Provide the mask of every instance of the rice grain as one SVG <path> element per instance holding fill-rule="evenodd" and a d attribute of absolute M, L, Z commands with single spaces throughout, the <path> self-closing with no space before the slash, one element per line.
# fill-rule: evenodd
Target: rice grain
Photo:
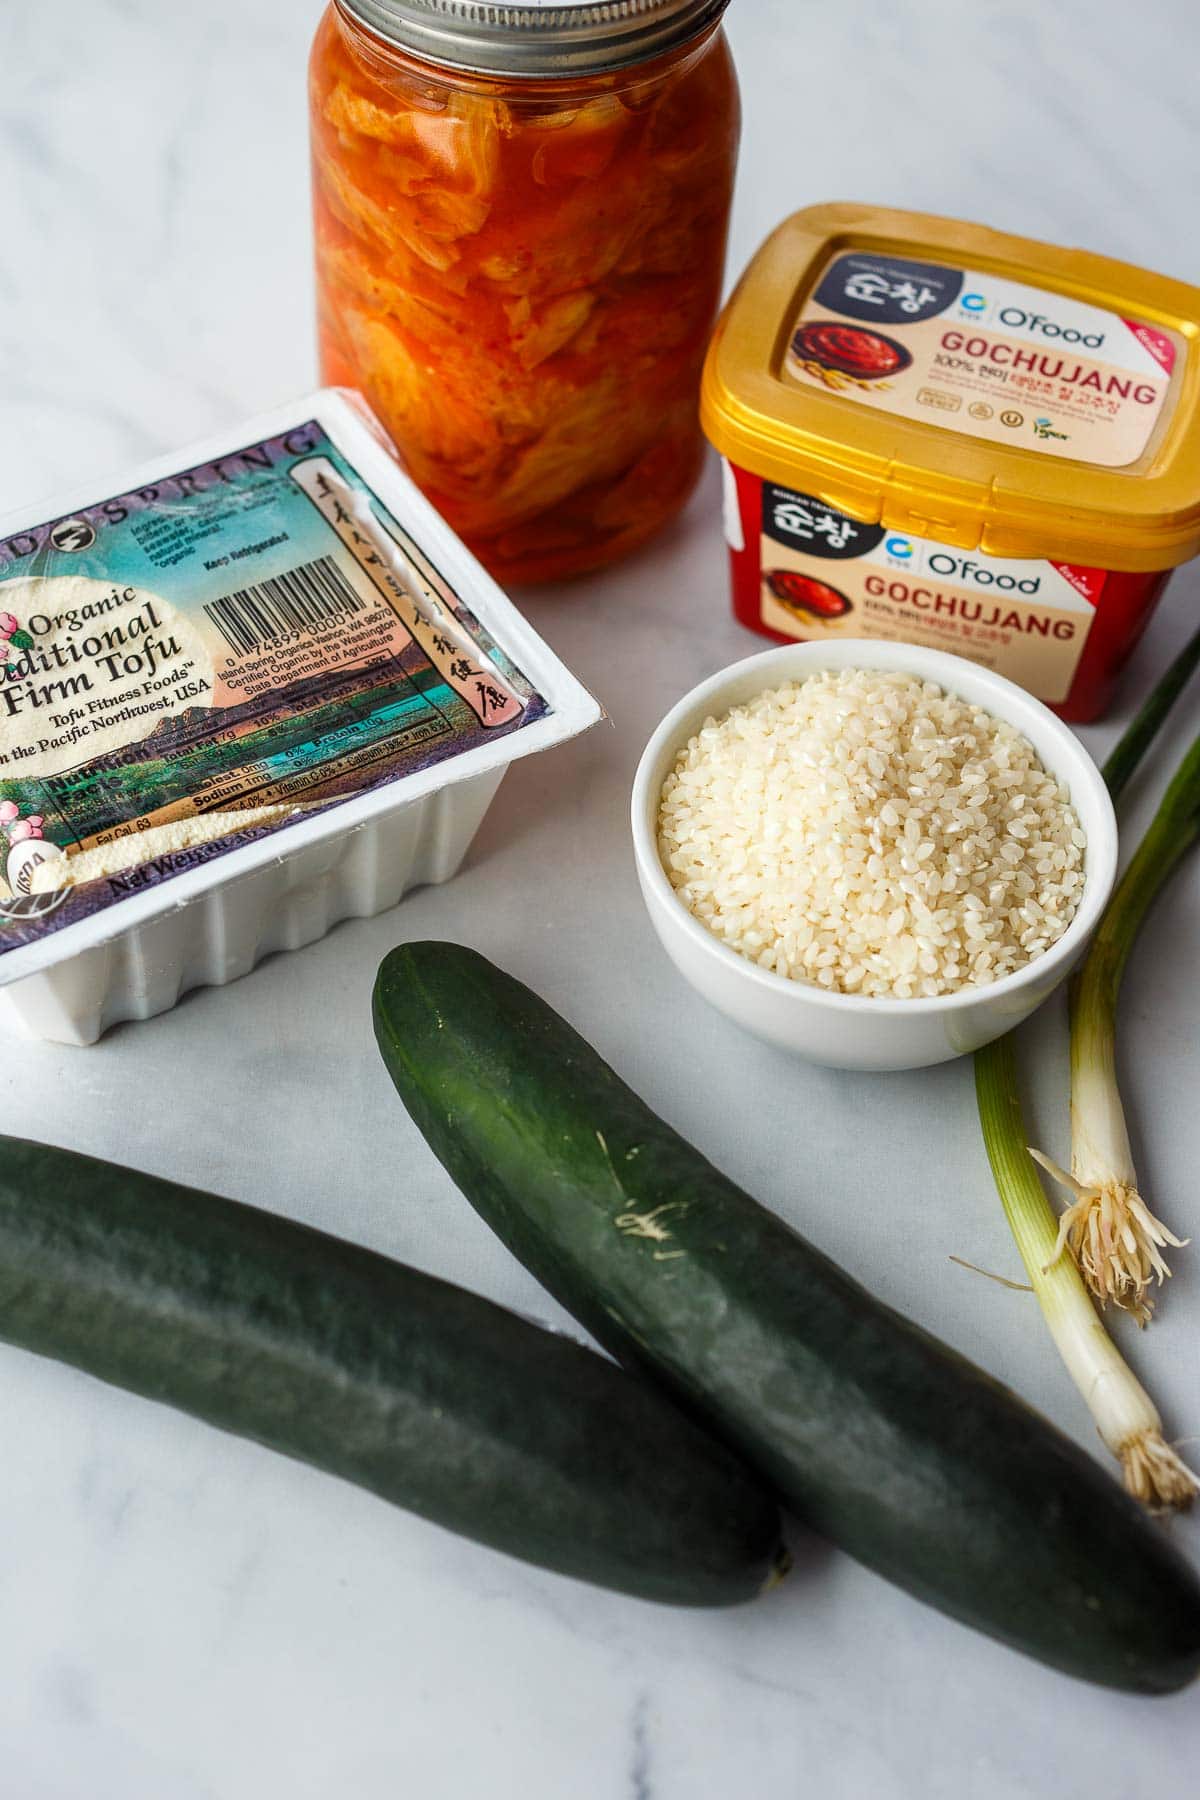
<path fill-rule="evenodd" d="M 1067 930 L 1082 895 L 1085 838 L 1064 786 L 1045 770 L 1027 738 L 983 709 L 913 675 L 850 669 L 824 672 L 763 692 L 719 719 L 709 718 L 680 753 L 662 788 L 658 822 L 660 858 L 680 901 L 717 937 L 764 968 L 832 990 L 886 998 L 929 997 L 1001 979 L 1041 954 Z"/>

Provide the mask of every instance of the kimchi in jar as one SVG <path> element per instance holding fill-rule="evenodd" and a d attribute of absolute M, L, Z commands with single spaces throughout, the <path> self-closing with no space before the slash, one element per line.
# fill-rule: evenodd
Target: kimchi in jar
<path fill-rule="evenodd" d="M 726 0 L 626 0 L 533 7 L 441 0 L 335 0 L 320 23 L 310 68 L 321 379 L 361 390 L 385 423 L 412 477 L 495 575 L 513 582 L 555 578 L 606 565 L 640 544 L 676 512 L 692 489 L 703 459 L 696 407 L 700 373 L 719 299 L 739 125 L 736 79 L 720 22 Z"/>

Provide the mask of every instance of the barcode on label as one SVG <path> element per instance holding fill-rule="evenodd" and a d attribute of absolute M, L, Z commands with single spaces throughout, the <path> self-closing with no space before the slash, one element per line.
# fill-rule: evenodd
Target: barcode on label
<path fill-rule="evenodd" d="M 206 615 L 235 653 L 248 653 L 288 636 L 315 632 L 363 610 L 366 604 L 331 557 L 322 557 L 282 574 L 233 592 L 203 607 Z"/>

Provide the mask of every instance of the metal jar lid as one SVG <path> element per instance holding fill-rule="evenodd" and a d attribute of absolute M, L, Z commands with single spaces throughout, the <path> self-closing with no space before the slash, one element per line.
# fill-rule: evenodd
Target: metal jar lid
<path fill-rule="evenodd" d="M 427 61 L 460 70 L 519 78 L 556 77 L 611 71 L 675 49 L 717 22 L 729 0 L 552 0 L 526 0 L 526 4 L 494 3 L 490 0 L 336 0 L 340 8 L 382 38 Z"/>

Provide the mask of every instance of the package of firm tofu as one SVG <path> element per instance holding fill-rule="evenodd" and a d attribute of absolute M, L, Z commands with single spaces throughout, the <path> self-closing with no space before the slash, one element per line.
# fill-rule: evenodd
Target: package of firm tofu
<path fill-rule="evenodd" d="M 309 944 L 342 918 L 377 914 L 411 887 L 453 875 L 510 761 L 569 739 L 602 717 L 601 708 L 546 646 L 396 464 L 380 426 L 358 395 L 327 389 L 113 481 L 102 493 L 66 495 L 0 522 L 0 983 L 9 1006 L 34 1035 L 87 1044 L 118 1020 L 148 1017 L 170 1007 L 186 989 L 241 977 L 264 955 Z"/>

